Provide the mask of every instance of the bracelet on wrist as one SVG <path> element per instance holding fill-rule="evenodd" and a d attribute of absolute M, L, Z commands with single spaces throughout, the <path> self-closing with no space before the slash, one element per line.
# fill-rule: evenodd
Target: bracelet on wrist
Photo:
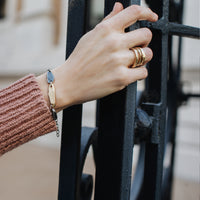
<path fill-rule="evenodd" d="M 58 119 L 57 114 L 55 110 L 56 102 L 56 95 L 55 88 L 54 83 L 53 85 L 55 79 L 53 74 L 50 69 L 49 71 L 48 69 L 47 74 L 48 90 L 48 95 L 50 103 L 50 107 L 52 114 L 52 116 L 56 123 L 57 128 L 56 133 L 57 137 L 59 137 L 59 136 L 60 131 L 59 133 Z"/>

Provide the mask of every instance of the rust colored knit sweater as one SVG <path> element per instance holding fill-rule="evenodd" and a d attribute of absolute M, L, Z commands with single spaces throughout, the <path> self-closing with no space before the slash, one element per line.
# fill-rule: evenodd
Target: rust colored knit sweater
<path fill-rule="evenodd" d="M 56 130 L 56 124 L 52 117 L 50 109 L 49 109 L 36 80 L 34 75 L 29 75 L 19 80 L 7 88 L 0 90 L 0 156 L 10 150 L 37 137 Z"/>

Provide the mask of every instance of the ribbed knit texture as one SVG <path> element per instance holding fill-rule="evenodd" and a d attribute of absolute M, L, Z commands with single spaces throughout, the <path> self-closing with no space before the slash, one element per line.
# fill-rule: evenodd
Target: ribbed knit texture
<path fill-rule="evenodd" d="M 56 124 L 52 117 L 50 109 L 49 109 L 36 80 L 34 75 L 29 75 L 19 80 L 7 88 L 0 90 L 0 155 L 15 148 L 20 145 L 40 136 L 45 134 L 56 130 Z"/>

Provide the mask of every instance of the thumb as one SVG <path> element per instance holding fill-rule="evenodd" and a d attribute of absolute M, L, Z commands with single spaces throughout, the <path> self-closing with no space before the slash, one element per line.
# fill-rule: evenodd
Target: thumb
<path fill-rule="evenodd" d="M 113 9 L 110 14 L 106 16 L 103 20 L 103 21 L 108 19 L 112 17 L 117 14 L 124 9 L 122 4 L 118 2 L 117 1 L 114 5 Z"/>

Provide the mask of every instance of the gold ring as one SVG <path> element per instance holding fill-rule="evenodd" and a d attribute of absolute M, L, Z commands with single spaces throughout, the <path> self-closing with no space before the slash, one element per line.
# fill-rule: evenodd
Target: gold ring
<path fill-rule="evenodd" d="M 142 54 L 142 59 L 143 57 L 141 64 L 141 65 L 145 65 L 144 64 L 146 60 L 146 56 L 144 51 L 143 48 L 140 48 L 140 50 Z"/>
<path fill-rule="evenodd" d="M 141 48 L 137 47 L 135 49 L 137 50 L 139 54 L 139 58 L 137 66 L 140 66 L 143 60 Z"/>
<path fill-rule="evenodd" d="M 139 47 L 134 47 L 136 48 L 132 48 L 130 49 L 134 52 L 135 56 L 135 59 L 133 63 L 132 68 L 139 66 L 140 66 L 144 65 L 146 58 L 146 57 L 145 53 L 143 49 Z"/>
<path fill-rule="evenodd" d="M 132 49 L 135 55 L 135 58 L 132 68 L 136 67 L 138 65 L 140 58 L 139 52 L 135 49 L 133 47 Z"/>

